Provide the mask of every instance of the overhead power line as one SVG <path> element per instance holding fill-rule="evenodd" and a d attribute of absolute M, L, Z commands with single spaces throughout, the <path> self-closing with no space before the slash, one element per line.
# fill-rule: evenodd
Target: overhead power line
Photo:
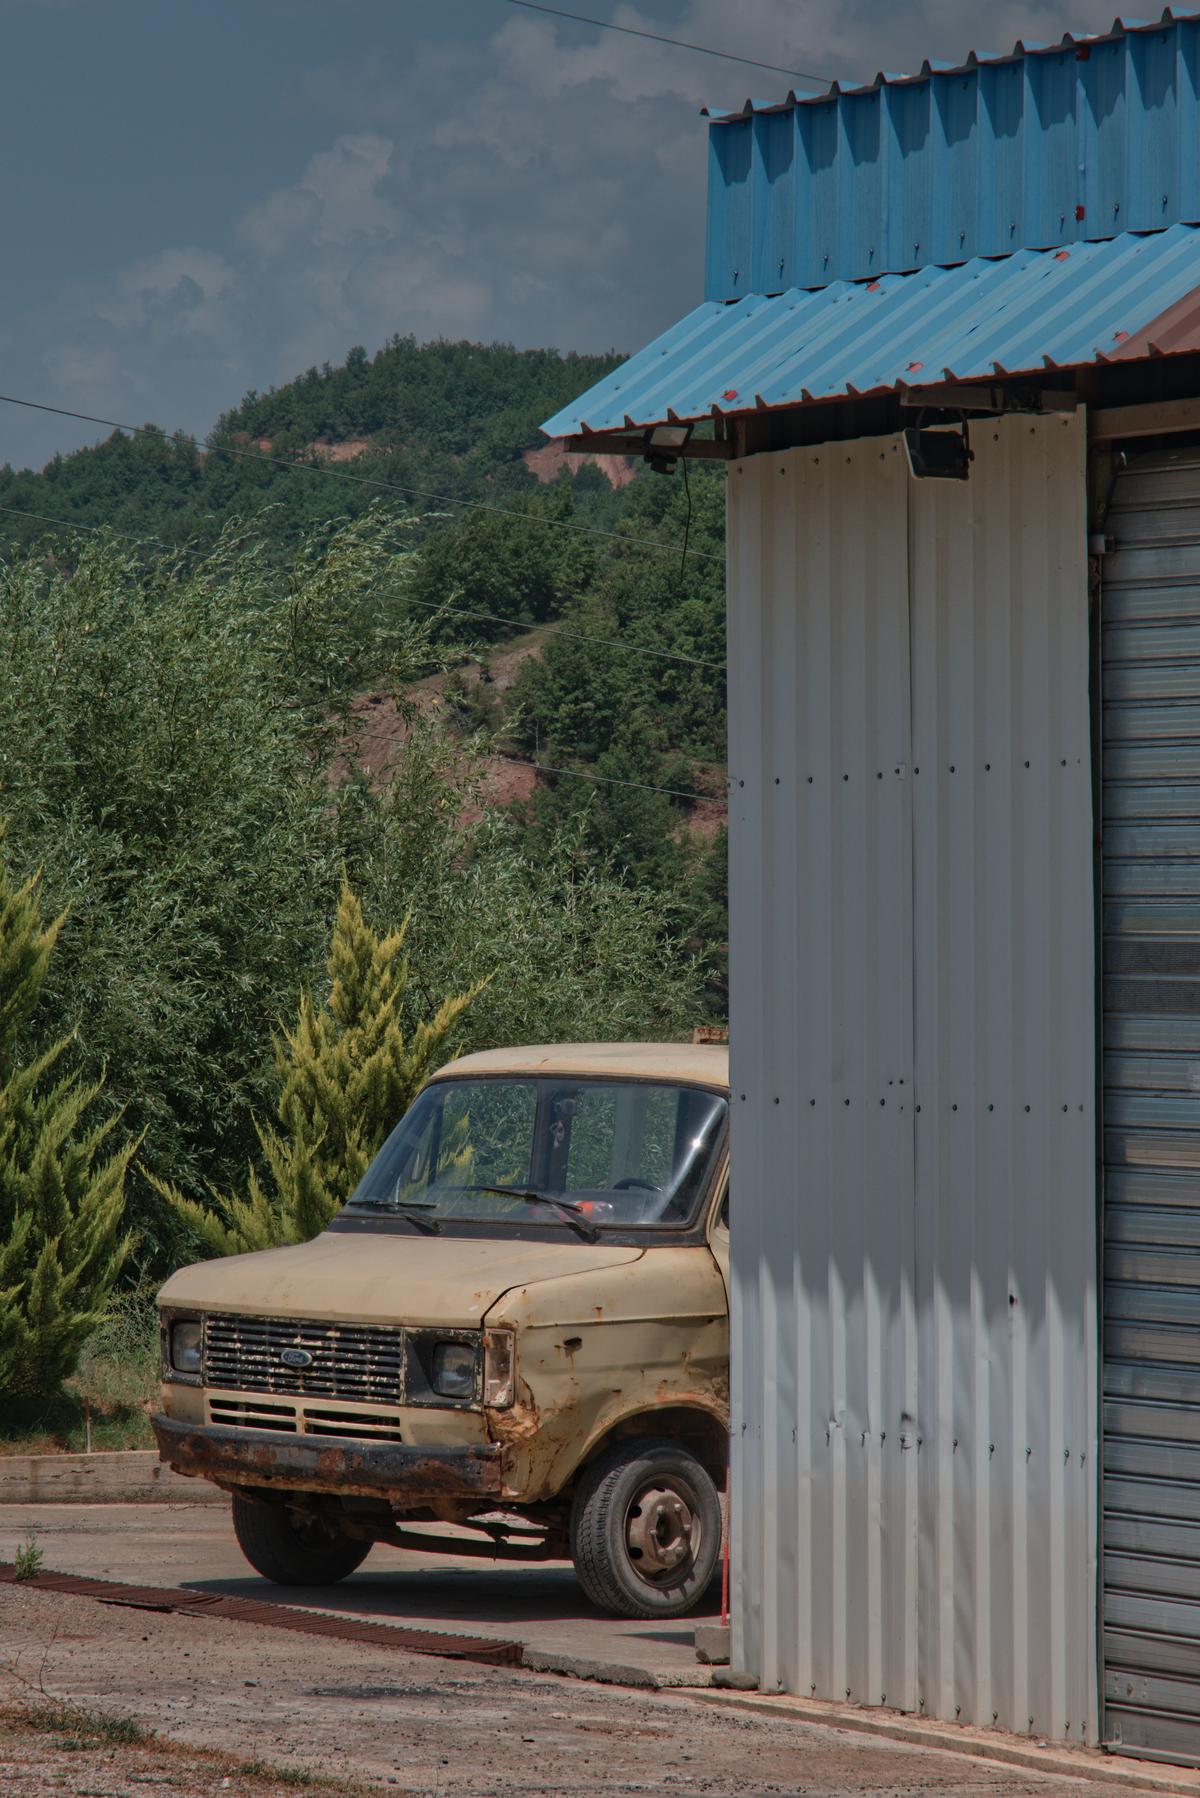
<path fill-rule="evenodd" d="M 579 769 L 564 768 L 494 750 L 489 752 L 492 758 L 544 773 L 583 780 L 589 783 L 650 792 L 694 802 L 713 801 L 718 795 L 695 792 L 609 777 Z M 569 636 L 604 647 L 711 668 L 721 668 L 721 664 L 624 643 L 617 639 L 603 639 L 558 626 L 558 630 Z M 102 534 L 108 527 L 70 521 L 0 505 L 0 514 L 32 519 L 71 531 L 80 530 Z M 454 616 L 481 619 L 510 626 L 512 622 L 489 614 L 439 607 L 436 602 L 409 601 L 448 612 Z M 130 539 L 138 544 L 158 539 Z"/>
<path fill-rule="evenodd" d="M 331 467 L 325 462 L 305 462 L 274 456 L 262 451 L 240 449 L 208 438 L 202 443 L 189 433 L 179 433 L 187 443 L 206 452 L 305 473 L 444 504 L 479 510 L 541 526 L 608 539 L 656 552 L 674 555 L 676 546 L 565 520 L 500 506 L 488 502 L 445 495 Z M 155 426 L 135 425 L 15 396 L 0 393 L 0 402 L 98 425 L 135 435 L 159 435 L 172 442 Z M 688 556 L 723 562 L 724 556 L 716 552 L 688 549 Z"/>
<path fill-rule="evenodd" d="M 555 623 L 555 633 L 592 645 L 648 658 L 724 672 L 725 664 L 717 660 L 657 649 L 625 641 L 619 637 L 607 638 Z M 452 607 L 441 602 L 420 600 L 406 593 L 391 590 L 379 597 L 393 597 L 411 605 L 443 615 L 475 621 L 488 622 L 509 630 L 524 622 L 472 609 Z M 0 504 L 0 514 L 33 520 L 68 530 L 102 534 L 112 528 L 57 517 Z M 134 545 L 152 544 L 164 550 L 172 547 L 158 538 L 132 537 L 127 533 L 111 533 Z"/>
<path fill-rule="evenodd" d="M 542 4 L 537 0 L 503 0 L 507 4 L 577 23 L 632 36 L 656 43 L 710 56 L 717 59 L 788 76 L 825 88 L 834 85 L 833 78 L 793 69 L 640 29 Z"/>

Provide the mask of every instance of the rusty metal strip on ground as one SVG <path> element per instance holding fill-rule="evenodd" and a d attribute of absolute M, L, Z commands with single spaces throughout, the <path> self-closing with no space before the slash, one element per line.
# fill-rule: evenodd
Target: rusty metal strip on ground
<path fill-rule="evenodd" d="M 220 1618 L 291 1630 L 410 1653 L 517 1667 L 523 1662 L 520 1642 L 438 1632 L 326 1614 L 225 1594 L 141 1586 L 46 1570 L 24 1583 L 31 1590 L 54 1591 L 136 1608 Z M 14 1583 L 13 1564 L 0 1561 L 0 1584 Z"/>

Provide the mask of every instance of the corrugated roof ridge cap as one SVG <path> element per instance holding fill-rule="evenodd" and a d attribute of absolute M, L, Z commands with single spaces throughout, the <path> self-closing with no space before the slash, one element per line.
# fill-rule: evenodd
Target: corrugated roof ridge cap
<path fill-rule="evenodd" d="M 1074 33 L 1068 31 L 1052 42 L 1019 37 L 1010 51 L 993 53 L 969 50 L 960 62 L 926 58 L 917 73 L 880 71 L 869 81 L 849 84 L 834 80 L 826 90 L 812 92 L 789 89 L 784 100 L 764 101 L 748 98 L 737 108 L 701 107 L 701 114 L 713 124 L 734 123 L 758 114 L 789 110 L 801 105 L 822 103 L 841 96 L 859 96 L 889 86 L 919 83 L 935 76 L 955 75 L 1032 56 L 1056 55 L 1068 49 L 1098 45 L 1116 38 L 1158 30 L 1166 26 L 1200 19 L 1200 6 L 1166 6 L 1159 16 L 1147 19 L 1117 15 L 1108 31 Z"/>

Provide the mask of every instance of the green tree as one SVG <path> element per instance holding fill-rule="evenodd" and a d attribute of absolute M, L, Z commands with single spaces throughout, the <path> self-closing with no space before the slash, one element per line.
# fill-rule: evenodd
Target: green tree
<path fill-rule="evenodd" d="M 302 995 L 296 1025 L 275 1042 L 275 1064 L 279 1090 L 273 1126 L 259 1128 L 268 1184 L 250 1167 L 245 1198 L 215 1195 L 216 1209 L 188 1198 L 172 1184 L 155 1179 L 156 1187 L 206 1246 L 221 1255 L 304 1241 L 319 1233 L 350 1196 L 382 1142 L 433 1070 L 444 1060 L 456 1023 L 479 989 L 446 999 L 407 1033 L 403 1022 L 410 964 L 404 952 L 408 924 L 383 937 L 366 925 L 358 899 L 344 882 L 335 922 L 328 966 L 330 989 L 326 1003 L 318 1009 L 309 994 Z"/>
<path fill-rule="evenodd" d="M 84 1341 L 103 1316 L 106 1302 L 130 1249 L 130 1237 L 123 1233 L 125 1175 L 136 1144 L 109 1146 L 118 1118 L 94 1115 L 101 1082 L 90 1083 L 63 1065 L 69 1042 L 63 1038 L 38 1053 L 22 1054 L 23 1037 L 43 990 L 65 917 L 44 924 L 34 877 L 18 886 L 0 852 L 0 1395 L 11 1398 L 51 1395 L 73 1369 Z"/>

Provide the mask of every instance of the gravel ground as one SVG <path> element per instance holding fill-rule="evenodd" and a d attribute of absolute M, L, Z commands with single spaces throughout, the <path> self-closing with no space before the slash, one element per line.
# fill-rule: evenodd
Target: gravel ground
<path fill-rule="evenodd" d="M 217 1620 L 157 1613 L 9 1586 L 0 1589 L 0 1697 L 11 1704 L 0 1737 L 0 1790 L 6 1798 L 58 1792 L 73 1798 L 128 1798 L 144 1790 L 182 1798 L 223 1791 L 276 1797 L 314 1775 L 390 1792 L 470 1798 L 575 1794 L 612 1798 L 657 1792 L 747 1798 L 757 1794 L 847 1794 L 1066 1795 L 1113 1798 L 1112 1784 L 1053 1777 L 800 1722 L 722 1710 L 693 1697 L 653 1694 L 423 1657 Z M 35 1732 L 14 1722 L 12 1707 L 50 1702 L 137 1723 L 159 1739 L 142 1745 L 92 1739 Z M 206 1755 L 214 1753 L 287 1769 L 289 1785 Z"/>

